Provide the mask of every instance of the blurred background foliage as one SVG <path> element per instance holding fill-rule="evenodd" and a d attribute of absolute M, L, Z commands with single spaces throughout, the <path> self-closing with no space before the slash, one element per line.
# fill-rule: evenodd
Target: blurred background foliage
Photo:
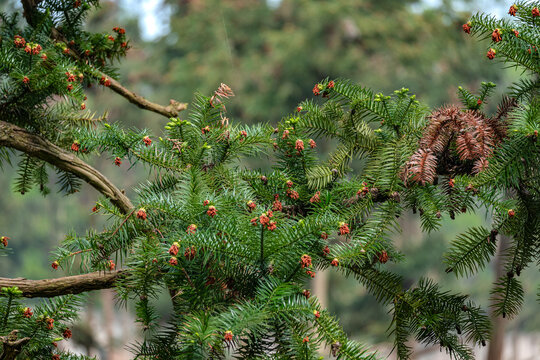
<path fill-rule="evenodd" d="M 125 27 L 133 47 L 120 68 L 121 82 L 136 92 L 163 105 L 171 98 L 188 103 L 196 90 L 210 95 L 221 82 L 230 85 L 237 95 L 227 106 L 229 116 L 251 124 L 259 122 L 274 124 L 304 99 L 312 96 L 311 89 L 321 78 L 347 78 L 385 94 L 406 86 L 421 101 L 432 107 L 457 102 L 456 90 L 459 85 L 475 90 L 483 80 L 498 84 L 499 95 L 519 74 L 485 57 L 488 42 L 476 42 L 460 30 L 472 12 L 484 5 L 482 1 L 354 0 L 273 0 L 176 0 L 150 1 L 159 11 L 154 14 L 156 24 L 143 23 L 147 1 L 102 1 L 102 7 L 88 22 L 89 31 L 110 32 L 115 25 Z M 0 276 L 22 276 L 30 278 L 45 278 L 58 275 L 51 270 L 49 253 L 69 231 L 83 232 L 90 227 L 101 228 L 100 220 L 90 214 L 98 194 L 86 185 L 79 194 L 67 197 L 54 193 L 44 200 L 36 190 L 23 196 L 9 191 L 16 173 L 7 165 L 0 176 L 0 234 L 11 237 L 12 256 L 0 258 Z M 443 284 L 447 290 L 459 289 L 484 306 L 488 305 L 488 293 L 493 276 L 491 268 L 473 278 L 457 281 L 452 274 L 445 274 L 441 256 L 450 240 L 466 227 L 490 222 L 489 216 L 480 211 L 476 214 L 464 214 L 447 223 L 439 233 L 423 234 L 419 231 L 418 217 L 411 214 L 401 221 L 405 231 L 395 238 L 405 256 L 405 262 L 394 265 L 410 285 L 421 276 L 428 276 Z M 345 279 L 330 272 L 327 283 L 328 308 L 337 314 L 348 333 L 370 343 L 384 342 L 391 317 L 354 279 Z M 165 121 L 157 115 L 140 110 L 106 89 L 89 88 L 87 107 L 98 112 L 107 110 L 111 122 L 122 121 L 124 125 L 151 128 L 157 136 Z M 93 159 L 93 164 L 128 192 L 148 175 L 144 168 L 115 167 L 110 158 Z M 530 295 L 520 316 L 512 321 L 511 328 L 526 332 L 540 329 L 540 317 L 534 295 Z M 525 272 L 526 294 L 533 294 L 539 280 L 538 273 Z M 0 0 L 2 11 L 20 10 L 17 1 Z M 323 156 L 331 144 L 322 144 L 318 145 Z M 262 163 L 253 158 L 250 166 L 259 167 Z M 162 35 L 150 37 L 156 29 L 162 29 Z M 497 10 L 496 1 L 489 1 L 491 8 Z M 497 2 L 502 9 L 511 3 Z M 99 296 L 93 295 L 94 302 L 99 304 Z M 497 108 L 494 102 L 488 109 L 492 111 Z M 169 305 L 164 295 L 163 308 Z"/>

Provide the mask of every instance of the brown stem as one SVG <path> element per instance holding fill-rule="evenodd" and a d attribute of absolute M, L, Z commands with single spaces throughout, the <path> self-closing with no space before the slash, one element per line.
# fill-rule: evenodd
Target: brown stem
<path fill-rule="evenodd" d="M 177 117 L 179 112 L 187 108 L 187 104 L 178 102 L 175 100 L 171 99 L 169 106 L 164 106 L 150 102 L 150 101 L 124 87 L 115 79 L 109 78 L 110 82 L 109 88 L 126 99 L 140 108 L 154 112 L 162 115 L 168 118 L 173 117 Z M 100 72 L 100 75 L 107 77 L 106 75 Z"/>
<path fill-rule="evenodd" d="M 51 142 L 22 128 L 0 120 L 0 146 L 10 147 L 47 162 L 65 171 L 70 172 L 88 183 L 105 196 L 123 213 L 128 214 L 133 208 L 132 202 L 123 194 L 124 193 L 97 170 L 71 153 L 57 146 Z"/>
<path fill-rule="evenodd" d="M 2 352 L 0 355 L 0 360 L 15 360 L 17 356 L 20 352 L 22 348 L 30 339 L 29 337 L 25 337 L 18 340 L 18 330 L 13 330 L 9 335 L 5 336 L 0 336 L 0 342 L 2 345 Z"/>
<path fill-rule="evenodd" d="M 0 288 L 5 287 L 12 287 L 16 286 L 23 293 L 22 297 L 33 298 L 37 297 L 44 298 L 53 297 L 71 294 L 77 294 L 89 291 L 112 288 L 123 273 L 122 269 L 109 272 L 95 272 L 86 274 L 62 277 L 54 279 L 32 280 L 21 278 L 9 279 L 11 278 L 0 278 Z"/>
<path fill-rule="evenodd" d="M 169 106 L 164 106 L 150 102 L 150 101 L 124 87 L 117 81 L 109 77 L 111 90 L 112 90 L 125 98 L 130 102 L 136 105 L 140 108 L 155 112 L 166 117 L 177 117 L 179 112 L 187 108 L 187 104 L 178 102 L 175 100 L 171 99 Z M 35 14 L 37 5 L 43 0 L 21 0 L 24 11 L 23 15 L 27 21 L 31 26 L 35 26 Z M 64 35 L 57 29 L 53 27 L 51 34 L 52 39 L 66 43 L 68 42 Z M 70 49 L 69 54 L 78 61 L 81 61 L 81 56 L 71 49 Z M 107 75 L 97 70 L 97 75 L 107 77 Z"/>

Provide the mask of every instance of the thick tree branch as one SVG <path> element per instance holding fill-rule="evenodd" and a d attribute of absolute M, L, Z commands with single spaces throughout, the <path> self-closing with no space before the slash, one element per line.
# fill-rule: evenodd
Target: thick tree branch
<path fill-rule="evenodd" d="M 43 298 L 55 297 L 70 294 L 77 294 L 89 291 L 112 288 L 117 280 L 125 273 L 121 270 L 109 272 L 95 272 L 86 274 L 63 277 L 54 279 L 32 280 L 21 278 L 9 279 L 11 278 L 0 278 L 0 288 L 5 287 L 18 287 L 23 293 L 23 297 L 32 298 L 38 297 Z"/>
<path fill-rule="evenodd" d="M 86 163 L 73 154 L 57 146 L 51 142 L 22 128 L 0 120 L 0 145 L 16 149 L 29 155 L 45 161 L 65 171 L 70 172 L 88 183 L 101 193 L 110 199 L 110 200 L 121 212 L 125 214 L 132 210 L 133 206 L 130 200 L 113 184 L 102 174 L 97 170 Z"/>

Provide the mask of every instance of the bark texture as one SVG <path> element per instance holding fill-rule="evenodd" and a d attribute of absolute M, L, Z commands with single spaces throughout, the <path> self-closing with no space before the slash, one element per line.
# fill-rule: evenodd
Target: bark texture
<path fill-rule="evenodd" d="M 0 288 L 5 287 L 18 287 L 23 293 L 23 297 L 32 298 L 47 298 L 70 294 L 77 294 L 89 291 L 112 288 L 117 280 L 124 274 L 122 270 L 107 272 L 95 272 L 86 274 L 63 277 L 54 279 L 32 280 L 21 278 L 9 279 L 11 278 L 0 278 Z"/>
<path fill-rule="evenodd" d="M 121 211 L 125 214 L 132 210 L 133 206 L 130 200 L 111 182 L 102 174 L 97 170 L 86 163 L 73 154 L 59 147 L 47 140 L 22 128 L 0 120 L 0 146 L 6 146 L 23 152 L 29 155 L 45 161 L 63 170 L 70 172 L 88 183 L 101 193 L 110 199 L 113 204 Z"/>

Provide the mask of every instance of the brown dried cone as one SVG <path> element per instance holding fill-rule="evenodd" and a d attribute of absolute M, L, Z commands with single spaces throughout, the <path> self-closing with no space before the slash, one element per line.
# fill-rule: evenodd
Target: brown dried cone
<path fill-rule="evenodd" d="M 419 148 L 411 157 L 402 170 L 401 176 L 406 185 L 412 183 L 417 183 L 421 185 L 432 184 L 438 175 L 461 174 L 475 174 L 487 168 L 489 164 L 488 159 L 496 148 L 506 136 L 506 125 L 501 119 L 506 116 L 511 109 L 516 106 L 515 100 L 506 98 L 501 104 L 495 117 L 489 118 L 477 110 L 470 110 L 462 111 L 458 106 L 448 106 L 433 111 L 428 117 L 429 122 L 424 131 L 423 135 L 419 141 Z M 452 151 L 455 147 L 458 156 L 453 156 Z"/>

